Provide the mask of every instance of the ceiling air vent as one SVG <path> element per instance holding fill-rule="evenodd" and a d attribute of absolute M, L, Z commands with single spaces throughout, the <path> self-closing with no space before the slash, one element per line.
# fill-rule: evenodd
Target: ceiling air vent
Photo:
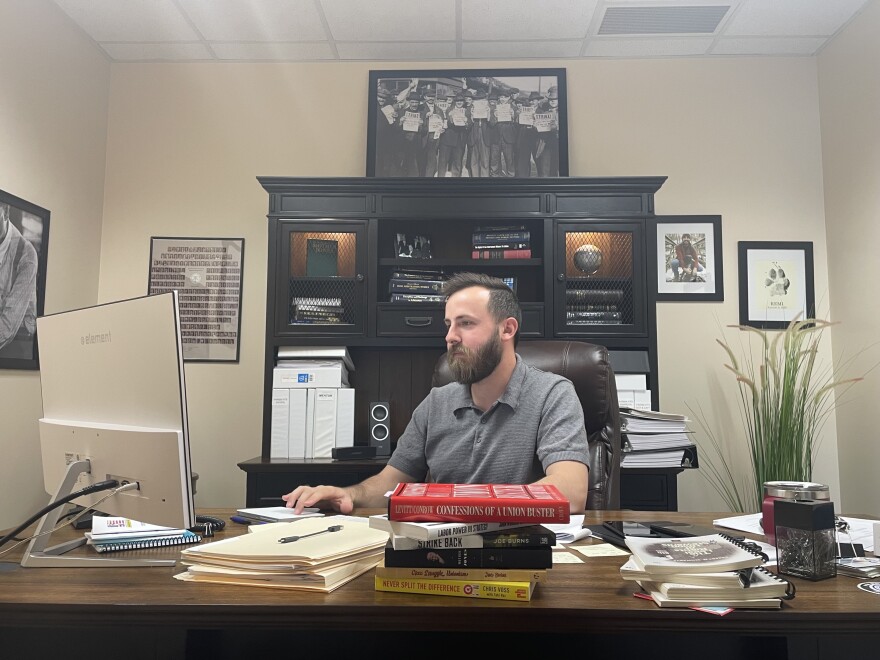
<path fill-rule="evenodd" d="M 709 6 L 622 7 L 609 7 L 605 13 L 597 34 L 604 35 L 669 34 L 712 34 L 729 9 L 729 5 L 713 5 Z"/>

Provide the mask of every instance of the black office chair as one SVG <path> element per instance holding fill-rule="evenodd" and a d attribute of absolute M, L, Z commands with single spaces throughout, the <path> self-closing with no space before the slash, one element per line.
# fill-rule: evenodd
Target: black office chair
<path fill-rule="evenodd" d="M 620 467 L 621 445 L 620 420 L 615 380 L 607 349 L 601 346 L 582 342 L 554 340 L 532 340 L 520 342 L 517 352 L 527 364 L 565 377 L 572 381 L 583 410 L 588 439 L 590 463 L 589 487 L 586 510 L 620 509 Z M 444 353 L 436 363 L 432 380 L 432 386 L 440 386 L 454 381 Z"/>

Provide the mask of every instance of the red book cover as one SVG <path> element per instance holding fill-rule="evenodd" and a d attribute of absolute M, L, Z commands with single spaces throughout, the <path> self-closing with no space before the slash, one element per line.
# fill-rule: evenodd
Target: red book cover
<path fill-rule="evenodd" d="M 545 523 L 569 523 L 570 504 L 556 487 L 548 484 L 514 485 L 400 483 L 389 498 L 389 519 L 393 521 L 412 522 L 519 522 L 536 524 Z"/>
<path fill-rule="evenodd" d="M 472 251 L 472 259 L 529 259 L 532 255 L 531 249 L 496 249 L 490 250 L 480 249 Z"/>

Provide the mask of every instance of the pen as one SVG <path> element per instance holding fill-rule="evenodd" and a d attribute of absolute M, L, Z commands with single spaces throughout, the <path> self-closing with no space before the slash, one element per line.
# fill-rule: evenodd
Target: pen
<path fill-rule="evenodd" d="M 234 515 L 229 517 L 232 522 L 242 524 L 263 524 L 266 522 L 253 519 Z"/>
<path fill-rule="evenodd" d="M 339 531 L 343 529 L 343 525 L 333 525 L 323 530 L 299 536 L 292 536 L 280 538 L 278 541 L 280 543 L 285 543 L 294 542 L 300 539 L 309 537 L 329 532 L 335 532 Z"/>

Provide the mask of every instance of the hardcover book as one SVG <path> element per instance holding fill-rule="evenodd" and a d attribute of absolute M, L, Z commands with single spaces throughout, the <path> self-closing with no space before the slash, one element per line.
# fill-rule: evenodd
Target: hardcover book
<path fill-rule="evenodd" d="M 389 521 L 387 514 L 369 516 L 369 523 L 370 527 L 388 532 L 393 535 L 402 536 L 424 541 L 456 536 L 462 536 L 505 529 L 524 527 L 529 523 L 482 522 L 476 523 L 408 522 Z"/>
<path fill-rule="evenodd" d="M 472 251 L 472 259 L 482 260 L 487 259 L 530 259 L 533 255 L 531 249 L 479 249 Z"/>
<path fill-rule="evenodd" d="M 647 572 L 657 575 L 677 573 L 702 573 L 730 571 L 760 566 L 766 559 L 751 549 L 720 534 L 679 538 L 659 538 L 626 536 L 625 543 Z"/>
<path fill-rule="evenodd" d="M 337 263 L 338 253 L 338 242 L 334 240 L 314 239 L 307 239 L 306 272 L 306 276 L 311 277 L 334 277 L 338 275 L 338 267 Z"/>
<path fill-rule="evenodd" d="M 528 582 L 484 581 L 422 579 L 403 579 L 382 577 L 377 574 L 375 578 L 375 589 L 379 591 L 422 594 L 503 600 L 530 601 L 535 584 Z"/>
<path fill-rule="evenodd" d="M 483 548 L 394 550 L 390 541 L 385 550 L 385 566 L 390 567 L 425 568 L 494 568 L 545 569 L 552 568 L 552 547 L 514 548 Z"/>
<path fill-rule="evenodd" d="M 389 498 L 389 519 L 399 521 L 492 522 L 559 523 L 569 523 L 570 503 L 556 487 L 548 484 L 515 485 L 499 484 L 473 484 L 403 483 L 398 485 Z"/>

